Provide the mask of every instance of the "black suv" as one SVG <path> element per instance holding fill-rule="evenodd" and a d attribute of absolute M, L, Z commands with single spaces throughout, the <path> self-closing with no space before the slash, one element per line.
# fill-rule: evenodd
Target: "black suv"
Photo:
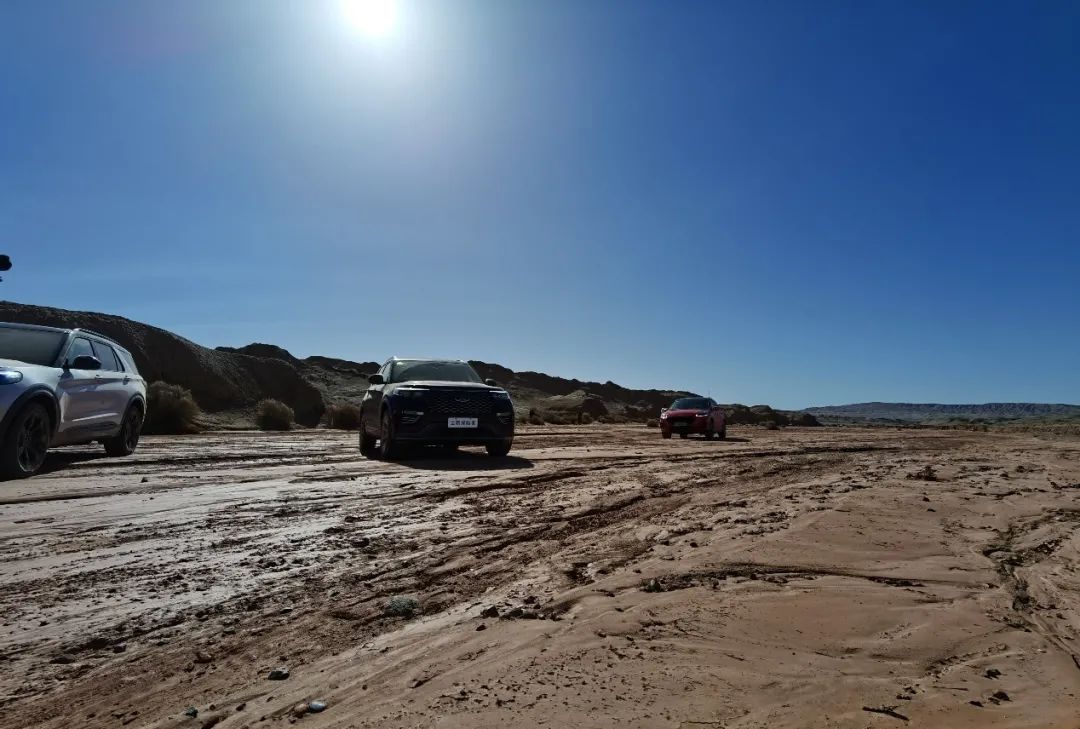
<path fill-rule="evenodd" d="M 369 377 L 369 388 L 361 404 L 360 452 L 368 458 L 376 455 L 389 460 L 399 456 L 404 446 L 411 445 L 484 445 L 491 456 L 503 457 L 511 450 L 514 433 L 514 409 L 509 394 L 492 380 L 483 380 L 467 362 L 461 361 L 392 358 L 383 364 L 379 371 Z"/>

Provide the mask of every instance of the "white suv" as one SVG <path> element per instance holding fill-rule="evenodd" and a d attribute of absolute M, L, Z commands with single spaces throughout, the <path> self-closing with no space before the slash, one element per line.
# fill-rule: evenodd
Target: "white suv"
<path fill-rule="evenodd" d="M 146 383 L 139 374 L 130 353 L 111 339 L 87 330 L 0 323 L 0 478 L 20 478 L 34 475 L 43 465 L 47 449 L 52 446 L 102 442 L 108 455 L 129 456 L 136 449 L 146 413 Z"/>

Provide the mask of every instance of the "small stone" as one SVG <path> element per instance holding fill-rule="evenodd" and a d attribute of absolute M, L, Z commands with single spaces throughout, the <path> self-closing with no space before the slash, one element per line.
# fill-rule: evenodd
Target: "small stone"
<path fill-rule="evenodd" d="M 118 643 L 113 646 L 113 652 L 118 654 L 123 653 L 128 649 L 126 643 Z"/>
<path fill-rule="evenodd" d="M 998 691 L 994 692 L 993 697 L 1001 701 L 1005 701 L 1007 702 L 1011 700 L 1008 694 L 1004 691 Z"/>
<path fill-rule="evenodd" d="M 184 711 L 184 715 L 191 718 L 196 718 L 198 715 L 198 709 L 195 707 L 190 707 Z"/>
<path fill-rule="evenodd" d="M 270 671 L 268 678 L 270 680 L 287 680 L 290 676 L 290 670 L 286 667 L 280 667 Z"/>
<path fill-rule="evenodd" d="M 205 664 L 211 663 L 213 659 L 212 655 L 205 651 L 200 650 L 195 653 L 195 657 L 194 659 L 196 663 Z"/>
<path fill-rule="evenodd" d="M 323 711 L 327 708 L 327 704 L 324 701 L 315 700 L 308 703 L 308 710 L 313 713 L 319 713 Z"/>
<path fill-rule="evenodd" d="M 304 703 L 298 703 L 293 707 L 291 712 L 293 716 L 297 717 L 301 717 L 307 713 L 308 709 L 308 704 Z"/>
<path fill-rule="evenodd" d="M 988 668 L 984 674 L 986 678 L 995 679 L 1001 676 L 1000 670 L 992 668 Z"/>
<path fill-rule="evenodd" d="M 481 617 L 486 618 L 495 618 L 499 617 L 499 609 L 495 606 L 491 606 L 481 611 Z"/>
<path fill-rule="evenodd" d="M 483 631 L 487 629 L 487 628 L 486 624 L 480 623 L 482 624 L 477 625 L 476 630 L 477 631 Z"/>
<path fill-rule="evenodd" d="M 243 711 L 246 707 L 246 702 L 243 702 L 236 706 L 236 711 Z"/>

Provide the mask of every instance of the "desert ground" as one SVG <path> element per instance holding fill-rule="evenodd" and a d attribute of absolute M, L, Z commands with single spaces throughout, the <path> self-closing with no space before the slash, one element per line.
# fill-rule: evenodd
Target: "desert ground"
<path fill-rule="evenodd" d="M 511 457 L 500 463 L 478 453 L 434 454 L 397 464 L 366 460 L 358 455 L 355 434 L 321 430 L 145 438 L 134 458 L 110 460 L 93 448 L 58 450 L 39 478 L 0 484 L 0 727 L 381 727 L 1080 727 L 1080 440 L 1037 435 L 878 429 L 729 429 L 729 441 L 661 440 L 657 431 L 638 426 L 525 427 Z M 281 667 L 289 678 L 269 679 Z"/>

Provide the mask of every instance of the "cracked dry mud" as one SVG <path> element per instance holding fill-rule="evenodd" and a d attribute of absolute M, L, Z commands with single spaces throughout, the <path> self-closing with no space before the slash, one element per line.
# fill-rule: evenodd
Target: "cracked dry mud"
<path fill-rule="evenodd" d="M 732 430 L 727 442 L 664 441 L 645 427 L 525 428 L 512 456 L 500 464 L 476 453 L 437 455 L 398 464 L 360 459 L 354 434 L 320 431 L 147 438 L 131 459 L 106 459 L 90 448 L 59 451 L 39 478 L 0 486 L 0 726 L 5 727 L 336 727 L 855 727 L 908 725 L 923 727 L 1077 727 L 1080 722 L 1080 441 L 1028 435 L 848 429 Z M 386 608 L 394 597 L 415 599 L 420 613 Z M 289 668 L 289 679 L 267 680 L 278 667 Z M 305 708 L 313 699 L 327 704 L 316 714 Z"/>

